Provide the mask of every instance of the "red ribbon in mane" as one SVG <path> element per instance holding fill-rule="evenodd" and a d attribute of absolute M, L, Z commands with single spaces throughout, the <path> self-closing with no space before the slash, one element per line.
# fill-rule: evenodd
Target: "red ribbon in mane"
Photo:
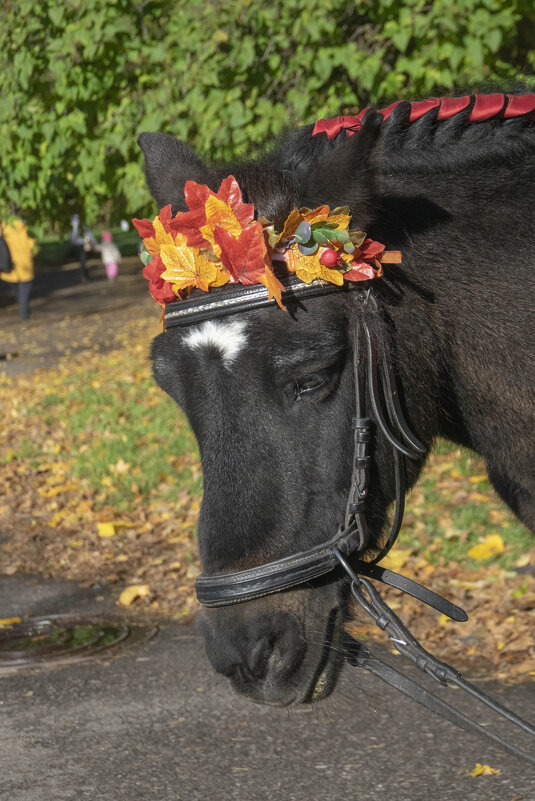
<path fill-rule="evenodd" d="M 500 118 L 507 119 L 518 116 L 528 115 L 535 120 L 535 94 L 516 95 L 496 93 L 485 95 L 475 95 L 475 101 L 469 117 L 469 122 L 480 122 L 493 118 Z M 438 107 L 437 120 L 442 121 L 451 117 L 468 107 L 474 96 L 464 96 L 459 98 L 443 97 L 411 102 L 410 123 L 414 122 L 432 109 Z M 349 137 L 361 129 L 363 117 L 370 107 L 366 107 L 356 116 L 339 116 L 328 120 L 322 119 L 317 122 L 313 130 L 312 135 L 325 132 L 330 140 L 334 139 L 340 133 L 342 129 L 346 129 Z M 397 101 L 379 111 L 385 121 L 401 101 Z"/>

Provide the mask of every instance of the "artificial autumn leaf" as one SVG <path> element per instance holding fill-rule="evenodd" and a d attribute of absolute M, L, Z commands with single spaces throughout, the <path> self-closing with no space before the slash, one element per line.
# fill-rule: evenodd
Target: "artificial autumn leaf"
<path fill-rule="evenodd" d="M 328 213 L 327 222 L 330 223 L 335 224 L 339 230 L 343 230 L 347 231 L 351 220 L 351 216 L 349 212 L 349 208 L 346 206 L 344 207 L 339 207 Z"/>
<path fill-rule="evenodd" d="M 319 256 L 319 252 L 311 255 L 304 255 L 296 248 L 291 248 L 286 255 L 286 263 L 290 271 L 295 272 L 299 279 L 306 283 L 310 283 L 314 280 L 321 279 L 340 286 L 342 285 L 344 279 L 342 274 L 339 270 L 326 268 L 321 262 Z"/>
<path fill-rule="evenodd" d="M 146 219 L 140 219 L 134 218 L 132 222 L 142 239 L 151 238 L 155 237 L 155 233 L 154 226 L 152 222 Z"/>
<path fill-rule="evenodd" d="M 200 211 L 204 212 L 206 202 L 210 196 L 214 196 L 214 193 L 207 185 L 198 183 L 191 180 L 185 181 L 184 191 L 184 195 L 187 206 L 190 211 Z"/>
<path fill-rule="evenodd" d="M 219 226 L 235 237 L 239 237 L 243 228 L 229 204 L 214 196 L 210 196 L 206 202 L 205 208 L 206 212 L 206 223 L 201 228 L 201 233 L 210 243 L 219 256 L 218 249 L 214 237 L 215 226 Z"/>
<path fill-rule="evenodd" d="M 290 213 L 286 220 L 282 231 L 277 239 L 278 242 L 282 242 L 290 238 L 294 233 L 299 224 L 303 221 L 304 217 L 298 209 L 294 208 Z"/>
<path fill-rule="evenodd" d="M 167 303 L 176 300 L 176 295 L 172 288 L 172 286 L 162 279 L 161 275 L 166 269 L 159 254 L 153 257 L 143 269 L 143 275 L 149 282 L 149 292 L 154 299 L 163 306 Z"/>
<path fill-rule="evenodd" d="M 357 282 L 357 281 L 370 280 L 379 277 L 379 272 L 366 262 L 362 261 L 358 262 L 352 262 L 353 266 L 347 272 L 343 273 L 343 280 Z"/>
<path fill-rule="evenodd" d="M 264 274 L 258 277 L 258 281 L 268 288 L 268 299 L 274 298 L 281 309 L 286 311 L 286 307 L 282 304 L 281 295 L 281 291 L 285 289 L 281 282 L 277 279 L 272 270 L 268 267 L 266 267 Z"/>
<path fill-rule="evenodd" d="M 228 230 L 217 224 L 214 231 L 214 240 L 221 252 L 221 259 L 225 267 L 233 278 L 243 284 L 256 284 L 266 268 L 266 259 L 267 253 L 262 226 L 257 222 L 240 232 L 237 238 L 231 235 Z"/>
<path fill-rule="evenodd" d="M 207 222 L 204 207 L 186 212 L 180 213 L 169 223 L 169 227 L 172 232 L 176 234 L 180 234 L 186 238 L 187 244 L 191 247 L 199 249 L 210 247 L 210 243 L 202 234 L 200 229 Z"/>
<path fill-rule="evenodd" d="M 171 204 L 168 204 L 162 208 L 158 216 L 161 223 L 165 231 L 169 232 L 170 230 L 169 225 L 172 219 L 172 209 Z"/>
<path fill-rule="evenodd" d="M 493 775 L 501 773 L 501 769 L 495 769 L 488 765 L 479 763 L 476 763 L 475 768 L 471 771 L 467 771 L 468 775 L 473 777 L 477 777 L 483 775 Z"/>
<path fill-rule="evenodd" d="M 292 237 L 298 227 L 304 220 L 311 224 L 320 221 L 326 221 L 328 218 L 329 210 L 329 206 L 321 206 L 313 210 L 305 208 L 298 210 L 294 208 L 286 220 L 282 231 L 278 238 L 278 242 L 281 243 Z"/>
<path fill-rule="evenodd" d="M 483 541 L 477 545 L 468 550 L 468 556 L 476 560 L 482 560 L 487 559 L 493 556 L 502 555 L 505 551 L 505 545 L 502 537 L 498 534 L 490 534 L 485 537 Z"/>
<path fill-rule="evenodd" d="M 311 224 L 315 222 L 327 220 L 329 215 L 330 210 L 328 205 L 323 205 L 312 210 L 304 208 L 300 210 L 304 220 L 308 221 Z"/>
<path fill-rule="evenodd" d="M 217 274 L 215 279 L 210 283 L 210 287 L 216 287 L 221 286 L 227 283 L 231 280 L 231 276 L 226 270 L 220 269 L 218 265 L 217 270 Z"/>
<path fill-rule="evenodd" d="M 377 257 L 384 253 L 385 249 L 384 245 L 374 240 L 370 239 L 365 239 L 360 247 L 362 252 L 363 258 L 367 260 Z"/>
<path fill-rule="evenodd" d="M 154 232 L 154 236 L 143 240 L 146 248 L 153 258 L 159 254 L 163 245 L 166 244 L 172 245 L 174 242 L 174 238 L 173 234 L 165 230 L 163 223 L 160 221 L 159 217 L 156 217 L 153 222 Z"/>
<path fill-rule="evenodd" d="M 190 248 L 181 234 L 177 234 L 177 242 L 172 245 L 163 245 L 161 249 L 161 258 L 167 270 L 161 275 L 162 279 L 170 283 L 175 291 L 192 286 L 196 286 L 207 292 L 210 285 L 218 276 L 218 269 L 216 264 L 205 257 L 200 251 Z"/>
<path fill-rule="evenodd" d="M 241 225 L 245 228 L 248 224 L 254 220 L 254 204 L 243 204 L 241 190 L 237 181 L 232 175 L 230 175 L 222 181 L 221 185 L 216 197 L 222 200 L 228 204 Z"/>
<path fill-rule="evenodd" d="M 145 584 L 141 585 L 131 585 L 121 592 L 117 603 L 127 607 L 130 606 L 133 602 L 139 598 L 144 598 L 151 595 L 149 585 Z"/>

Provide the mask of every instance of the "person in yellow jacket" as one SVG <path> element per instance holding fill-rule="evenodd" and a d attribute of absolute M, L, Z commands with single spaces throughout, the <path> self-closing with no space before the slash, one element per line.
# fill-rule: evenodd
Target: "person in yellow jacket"
<path fill-rule="evenodd" d="M 14 219 L 9 222 L 0 224 L 2 232 L 10 252 L 14 268 L 9 272 L 0 272 L 0 279 L 14 285 L 15 292 L 19 307 L 19 313 L 22 320 L 29 319 L 29 299 L 34 278 L 34 263 L 33 252 L 35 241 L 28 234 L 26 226 L 20 219 Z"/>

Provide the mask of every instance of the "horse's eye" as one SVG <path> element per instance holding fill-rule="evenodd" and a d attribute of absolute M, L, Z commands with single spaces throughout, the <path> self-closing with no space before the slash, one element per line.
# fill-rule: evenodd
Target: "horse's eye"
<path fill-rule="evenodd" d="M 310 394 L 325 384 L 327 380 L 326 376 L 318 373 L 316 374 L 311 374 L 300 379 L 296 382 L 294 394 L 295 394 L 295 400 L 300 400 L 305 395 Z"/>

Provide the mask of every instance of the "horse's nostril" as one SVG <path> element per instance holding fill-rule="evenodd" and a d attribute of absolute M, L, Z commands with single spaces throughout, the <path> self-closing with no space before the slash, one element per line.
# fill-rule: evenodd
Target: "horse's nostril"
<path fill-rule="evenodd" d="M 303 660 L 306 650 L 303 627 L 299 620 L 287 613 L 279 613 L 271 616 L 264 615 L 238 622 L 230 614 L 206 616 L 202 619 L 204 631 L 207 653 L 215 669 L 220 673 L 228 677 L 238 689 L 246 690 L 267 682 L 273 684 L 287 682 L 299 668 Z"/>
<path fill-rule="evenodd" d="M 267 636 L 262 636 L 257 642 L 251 652 L 249 659 L 249 667 L 251 675 L 256 679 L 262 679 L 266 674 L 268 665 L 269 657 L 273 649 L 273 644 Z"/>

